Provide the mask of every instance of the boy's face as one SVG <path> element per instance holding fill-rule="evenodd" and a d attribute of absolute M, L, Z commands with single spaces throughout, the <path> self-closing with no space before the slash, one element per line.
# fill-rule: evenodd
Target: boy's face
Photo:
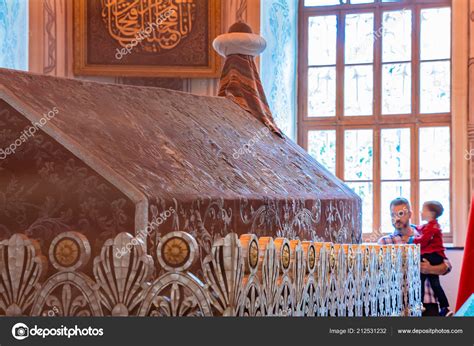
<path fill-rule="evenodd" d="M 434 219 L 434 212 L 430 211 L 426 205 L 423 205 L 423 207 L 421 213 L 421 219 L 424 221 L 430 221 Z"/>

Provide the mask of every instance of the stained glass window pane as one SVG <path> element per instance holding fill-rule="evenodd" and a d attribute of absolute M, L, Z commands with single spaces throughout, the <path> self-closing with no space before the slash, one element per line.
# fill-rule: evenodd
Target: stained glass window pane
<path fill-rule="evenodd" d="M 29 2 L 25 0 L 4 0 L 0 2 L 0 67 L 28 71 L 28 36 L 29 32 L 28 21 L 28 6 Z"/>
<path fill-rule="evenodd" d="M 411 70 L 411 63 L 402 63 L 400 64 L 385 64 L 382 68 L 382 81 L 383 85 L 382 100 L 382 114 L 407 114 L 411 113 L 411 101 L 412 97 L 411 92 L 412 77 Z"/>
<path fill-rule="evenodd" d="M 330 16 L 318 16 L 309 18 L 309 23 L 308 34 L 309 38 L 308 45 L 308 65 L 336 65 L 336 53 L 337 31 L 337 18 L 334 14 Z"/>
<path fill-rule="evenodd" d="M 336 67 L 322 67 L 320 68 L 310 68 L 308 76 L 308 116 L 336 116 Z"/>
<path fill-rule="evenodd" d="M 422 113 L 437 113 L 450 112 L 451 100 L 450 90 L 451 82 L 450 61 L 442 61 L 440 62 L 425 62 L 420 64 L 420 111 Z"/>
<path fill-rule="evenodd" d="M 438 220 L 444 233 L 450 231 L 450 181 L 420 181 L 420 211 L 424 202 L 432 200 L 439 201 L 443 205 L 444 209 L 444 213 Z"/>
<path fill-rule="evenodd" d="M 419 150 L 420 156 L 419 160 L 420 170 L 420 179 L 448 179 L 450 176 L 450 131 L 449 127 L 421 127 L 419 133 Z"/>
<path fill-rule="evenodd" d="M 317 161 L 323 165 L 331 172 L 335 175 L 336 169 L 336 130 L 321 130 L 319 131 L 308 131 L 308 151 L 310 155 L 314 157 Z"/>
<path fill-rule="evenodd" d="M 365 233 L 371 233 L 373 230 L 373 183 L 367 182 L 360 183 L 358 182 L 347 182 L 347 184 L 355 193 L 361 197 L 362 201 L 362 231 Z"/>
<path fill-rule="evenodd" d="M 320 6 L 335 5 L 339 5 L 341 1 L 337 0 L 305 0 L 304 4 L 306 5 L 304 6 Z"/>
<path fill-rule="evenodd" d="M 397 129 L 383 129 L 381 132 L 381 174 L 382 180 L 389 180 L 410 179 L 411 155 L 411 137 L 409 128 L 401 128 Z"/>
<path fill-rule="evenodd" d="M 398 11 L 383 12 L 383 36 L 382 40 L 383 52 L 382 54 L 383 62 L 402 61 L 411 61 L 412 33 L 412 15 L 411 10 L 404 10 Z M 376 34 L 376 39 L 378 39 L 381 33 L 377 31 Z"/>
<path fill-rule="evenodd" d="M 421 60 L 449 59 L 451 55 L 451 8 L 435 8 L 433 9 L 425 9 L 421 10 L 421 36 L 420 38 Z"/>
<path fill-rule="evenodd" d="M 375 2 L 373 1 L 375 0 L 350 0 L 350 3 L 353 4 L 371 3 Z"/>
<path fill-rule="evenodd" d="M 367 115 L 372 115 L 373 111 L 373 65 L 363 66 L 347 66 L 345 69 L 345 82 L 344 93 L 345 97 L 344 102 L 344 115 L 348 116 Z"/>
<path fill-rule="evenodd" d="M 369 63 L 373 62 L 374 29 L 374 17 L 373 13 L 364 13 L 362 14 L 350 14 L 346 15 L 345 32 L 345 63 L 348 64 Z"/>
<path fill-rule="evenodd" d="M 393 232 L 393 227 L 391 222 L 390 205 L 392 200 L 398 197 L 404 197 L 410 201 L 411 197 L 411 187 L 410 182 L 382 182 L 381 191 L 381 226 L 380 233 L 389 233 Z"/>
<path fill-rule="evenodd" d="M 373 174 L 372 170 L 373 168 L 373 130 L 368 129 L 366 130 L 346 130 L 344 142 L 345 162 L 344 166 L 345 170 L 344 174 L 345 180 L 372 180 Z"/>

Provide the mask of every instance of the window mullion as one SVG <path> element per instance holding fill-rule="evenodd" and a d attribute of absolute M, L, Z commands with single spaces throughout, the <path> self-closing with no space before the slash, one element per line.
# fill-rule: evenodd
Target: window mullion
<path fill-rule="evenodd" d="M 308 34 L 309 16 L 303 13 L 300 16 L 299 34 L 303 43 L 301 46 L 298 56 L 298 89 L 297 94 L 298 100 L 297 111 L 298 109 L 297 120 L 297 140 L 300 145 L 304 147 L 305 137 L 307 134 L 304 128 L 305 126 L 303 121 L 307 116 L 308 90 L 308 46 L 309 48 L 308 39 Z M 301 12 L 304 4 L 300 4 L 300 10 Z"/>
<path fill-rule="evenodd" d="M 337 29 L 336 59 L 336 121 L 338 122 L 342 120 L 344 107 L 344 60 L 345 48 L 344 44 L 345 38 L 345 13 L 338 10 L 337 19 L 338 24 Z"/>
<path fill-rule="evenodd" d="M 382 16 L 380 8 L 376 8 L 374 15 L 374 97 L 374 116 L 377 124 L 380 124 L 381 116 L 382 82 L 381 78 L 382 62 Z M 381 226 L 381 152 L 380 125 L 376 125 L 374 129 L 373 148 L 374 148 L 373 157 L 373 230 L 379 230 Z"/>
<path fill-rule="evenodd" d="M 343 181 L 344 181 L 344 162 L 345 158 L 344 147 L 344 128 L 341 126 L 336 126 L 336 173 L 337 177 Z"/>
<path fill-rule="evenodd" d="M 415 5 L 412 9 L 412 111 L 416 118 L 420 115 L 420 101 L 419 97 L 420 83 L 420 33 L 421 29 L 420 18 L 420 6 Z M 412 185 L 411 189 L 412 197 L 412 209 L 413 213 L 412 220 L 415 224 L 420 224 L 419 209 L 420 188 L 419 171 L 419 162 L 420 158 L 419 153 L 419 125 L 415 124 L 412 128 L 412 174 Z"/>
<path fill-rule="evenodd" d="M 420 114 L 420 103 L 419 99 L 420 83 L 420 31 L 420 7 L 415 5 L 412 9 L 412 114 L 418 117 Z"/>
<path fill-rule="evenodd" d="M 337 48 L 336 55 L 337 53 L 336 62 L 336 175 L 342 180 L 344 180 L 344 162 L 345 158 L 344 147 L 344 128 L 339 125 L 343 117 L 344 101 L 344 60 L 345 48 L 344 44 L 345 36 L 345 13 L 342 11 L 338 11 L 337 16 L 338 25 L 337 28 Z"/>
<path fill-rule="evenodd" d="M 411 130 L 412 142 L 411 176 L 412 182 L 411 186 L 412 202 L 412 210 L 413 214 L 412 217 L 412 221 L 416 224 L 420 224 L 419 215 L 419 193 L 420 189 L 419 170 L 419 125 L 413 125 Z"/>
<path fill-rule="evenodd" d="M 373 229 L 378 231 L 381 227 L 381 130 L 379 126 L 374 128 L 373 149 L 374 147 L 373 158 L 373 214 Z"/>
<path fill-rule="evenodd" d="M 382 93 L 382 80 L 381 76 L 382 66 L 382 15 L 380 9 L 376 9 L 374 15 L 374 79 L 374 115 L 376 120 L 376 124 L 380 122 L 381 111 Z"/>

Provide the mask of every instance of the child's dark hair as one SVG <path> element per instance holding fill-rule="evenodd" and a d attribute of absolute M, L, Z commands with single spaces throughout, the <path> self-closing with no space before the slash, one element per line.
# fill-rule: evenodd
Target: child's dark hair
<path fill-rule="evenodd" d="M 441 203 L 437 201 L 428 201 L 423 204 L 428 208 L 428 210 L 434 213 L 436 219 L 440 217 L 443 214 L 444 210 L 444 209 Z"/>

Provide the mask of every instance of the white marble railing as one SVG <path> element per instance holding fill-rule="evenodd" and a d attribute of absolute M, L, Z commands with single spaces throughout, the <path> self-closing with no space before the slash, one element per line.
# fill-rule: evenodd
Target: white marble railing
<path fill-rule="evenodd" d="M 230 234 L 214 242 L 208 255 L 204 255 L 192 236 L 183 232 L 172 232 L 163 237 L 151 255 L 145 252 L 145 246 L 130 234 L 122 233 L 106 241 L 99 254 L 90 264 L 91 250 L 88 240 L 79 232 L 67 232 L 57 236 L 49 246 L 49 261 L 41 254 L 37 242 L 21 234 L 16 234 L 0 243 L 0 315 L 87 316 L 125 316 L 129 315 L 148 316 L 421 316 L 419 265 L 419 248 L 413 245 L 395 246 L 382 246 L 370 244 L 354 245 L 306 242 L 277 238 Z"/>

